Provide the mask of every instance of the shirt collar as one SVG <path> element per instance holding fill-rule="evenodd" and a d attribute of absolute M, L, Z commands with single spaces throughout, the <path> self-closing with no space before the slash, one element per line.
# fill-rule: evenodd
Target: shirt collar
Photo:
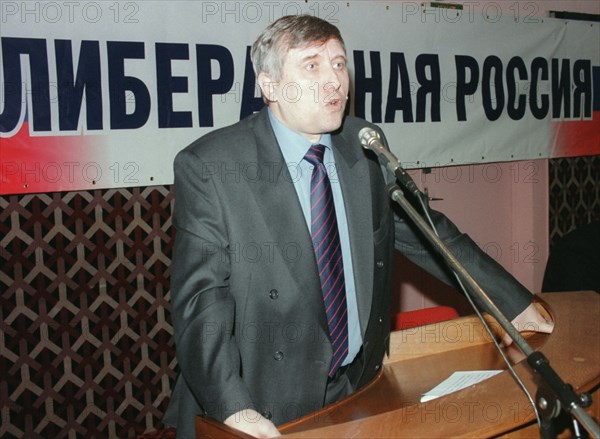
<path fill-rule="evenodd" d="M 269 119 L 275 135 L 285 160 L 289 164 L 291 163 L 296 164 L 301 162 L 312 143 L 296 132 L 287 127 L 277 119 L 277 118 L 272 112 L 270 108 L 268 108 Z M 319 143 L 325 145 L 327 149 L 331 149 L 331 136 L 328 132 L 322 135 Z"/>

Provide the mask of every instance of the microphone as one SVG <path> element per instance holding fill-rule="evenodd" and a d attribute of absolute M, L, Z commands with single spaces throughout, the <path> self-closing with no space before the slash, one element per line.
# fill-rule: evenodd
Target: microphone
<path fill-rule="evenodd" d="M 373 151 L 377 155 L 380 162 L 383 165 L 394 175 L 402 186 L 418 198 L 422 194 L 410 176 L 405 171 L 395 156 L 383 144 L 379 132 L 372 128 L 368 127 L 364 127 L 359 131 L 358 136 L 363 148 Z"/>

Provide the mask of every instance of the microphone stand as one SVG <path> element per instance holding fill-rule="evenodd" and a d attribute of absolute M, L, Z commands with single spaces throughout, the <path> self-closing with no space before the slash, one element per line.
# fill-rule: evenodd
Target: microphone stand
<path fill-rule="evenodd" d="M 429 225 L 406 198 L 401 188 L 395 182 L 388 186 L 388 193 L 391 199 L 399 205 L 444 259 L 470 293 L 477 297 L 481 303 L 485 303 L 487 310 L 510 336 L 519 349 L 524 353 L 531 368 L 541 376 L 547 386 L 542 386 L 545 390 L 548 386 L 551 391 L 545 393 L 539 392 L 536 396 L 536 403 L 541 412 L 548 415 L 545 424 L 542 428 L 542 437 L 550 417 L 557 415 L 559 407 L 551 401 L 557 399 L 586 429 L 594 438 L 600 438 L 600 427 L 584 409 L 591 404 L 591 397 L 587 394 L 577 395 L 571 385 L 565 383 L 550 365 L 548 359 L 540 352 L 534 351 L 517 330 L 496 306 L 487 294 L 432 229 Z M 389 159 L 392 154 L 388 151 L 384 165 L 393 173 L 397 180 L 405 184 L 407 175 L 398 162 L 394 163 Z M 411 181 L 412 185 L 408 183 L 408 191 L 414 194 L 415 183 Z"/>

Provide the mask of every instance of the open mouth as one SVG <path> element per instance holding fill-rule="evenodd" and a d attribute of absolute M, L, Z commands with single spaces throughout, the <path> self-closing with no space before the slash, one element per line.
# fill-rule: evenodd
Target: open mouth
<path fill-rule="evenodd" d="M 342 105 L 342 99 L 338 98 L 334 98 L 327 102 L 326 103 L 327 106 L 336 108 Z"/>

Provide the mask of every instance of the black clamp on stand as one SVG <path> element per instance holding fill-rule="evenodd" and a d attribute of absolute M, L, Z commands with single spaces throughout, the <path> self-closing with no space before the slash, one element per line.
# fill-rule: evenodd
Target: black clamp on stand
<path fill-rule="evenodd" d="M 566 411 L 571 411 L 568 407 L 579 406 L 582 410 L 592 405 L 592 400 L 591 395 L 585 391 L 578 396 L 574 391 L 571 385 L 564 383 L 558 375 L 552 370 L 546 357 L 539 352 L 534 352 L 527 357 L 528 365 L 534 370 L 543 378 L 538 384 L 535 401 L 540 417 L 540 436 L 544 439 L 552 439 L 558 437 L 555 430 L 553 420 L 559 416 L 565 401 L 570 401 Z M 578 418 L 574 416 L 573 423 L 574 438 L 577 439 L 582 437 L 579 429 Z"/>

